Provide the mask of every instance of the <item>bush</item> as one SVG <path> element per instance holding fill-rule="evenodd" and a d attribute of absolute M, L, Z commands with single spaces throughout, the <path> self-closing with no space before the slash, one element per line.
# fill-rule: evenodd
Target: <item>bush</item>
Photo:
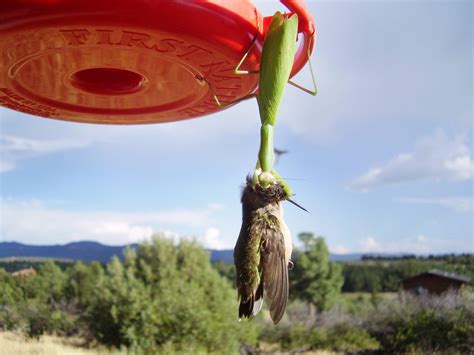
<path fill-rule="evenodd" d="M 379 349 L 379 342 L 374 338 L 363 328 L 358 320 L 350 315 L 338 308 L 334 308 L 330 311 L 321 313 L 317 313 L 316 307 L 312 304 L 299 301 L 295 301 L 288 306 L 287 315 L 277 327 L 273 327 L 270 321 L 265 322 L 261 335 L 260 340 L 266 343 L 278 343 L 281 349 L 288 351 L 308 351 L 320 349 L 338 351 L 353 351 L 370 350 Z"/>
<path fill-rule="evenodd" d="M 88 323 L 97 338 L 104 343 L 118 347 L 125 346 L 136 352 L 153 352 L 173 349 L 181 351 L 232 352 L 237 350 L 240 342 L 254 343 L 256 336 L 253 323 L 238 323 L 236 295 L 226 280 L 211 266 L 208 253 L 195 242 L 182 241 L 176 246 L 168 239 L 156 237 L 151 244 L 140 245 L 136 250 L 127 250 L 123 264 L 116 257 L 107 266 L 106 273 L 100 285 L 96 287 L 95 298 L 88 310 Z"/>
<path fill-rule="evenodd" d="M 337 351 L 342 351 L 347 352 L 354 351 L 378 349 L 380 345 L 377 340 L 370 335 L 365 329 L 350 324 L 342 323 L 329 329 L 326 341 L 322 348 L 328 348 Z"/>
<path fill-rule="evenodd" d="M 472 301 L 454 293 L 448 293 L 441 296 L 408 297 L 404 302 L 396 302 L 389 306 L 385 306 L 385 310 L 381 310 L 372 326 L 370 331 L 380 342 L 384 351 L 391 352 L 421 351 L 425 352 L 444 351 L 442 352 L 453 351 L 467 353 L 474 351 L 474 307 Z"/>

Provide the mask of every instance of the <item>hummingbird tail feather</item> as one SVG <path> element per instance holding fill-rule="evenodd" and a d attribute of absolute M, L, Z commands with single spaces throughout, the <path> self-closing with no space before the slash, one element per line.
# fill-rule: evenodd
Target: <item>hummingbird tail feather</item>
<path fill-rule="evenodd" d="M 252 316 L 252 312 L 254 305 L 254 299 L 252 295 L 248 300 L 244 301 L 242 300 L 240 301 L 239 312 L 239 319 L 244 318 L 242 317 L 250 318 L 251 314 Z"/>
<path fill-rule="evenodd" d="M 262 307 L 263 303 L 263 294 L 264 290 L 263 283 L 263 279 L 259 284 L 254 294 L 250 295 L 250 297 L 245 301 L 241 299 L 239 307 L 239 318 L 244 317 L 249 318 L 252 316 L 256 316 L 260 311 Z"/>
<path fill-rule="evenodd" d="M 263 297 L 264 287 L 263 278 L 260 282 L 255 294 L 255 300 L 253 310 L 252 312 L 253 316 L 256 316 L 260 311 L 262 307 L 263 303 Z"/>

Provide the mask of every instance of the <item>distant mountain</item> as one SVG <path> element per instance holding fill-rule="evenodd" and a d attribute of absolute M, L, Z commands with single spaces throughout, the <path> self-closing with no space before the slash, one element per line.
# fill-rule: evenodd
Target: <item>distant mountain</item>
<path fill-rule="evenodd" d="M 107 262 L 114 255 L 121 257 L 126 246 L 112 246 L 104 245 L 100 243 L 91 241 L 80 241 L 62 245 L 47 245 L 43 246 L 31 245 L 27 245 L 15 242 L 0 242 L 0 258 L 9 257 L 35 257 L 54 258 L 88 261 L 94 261 Z"/>
<path fill-rule="evenodd" d="M 125 247 L 136 247 L 136 244 L 117 246 L 111 246 L 92 241 L 80 241 L 62 245 L 28 245 L 15 242 L 0 242 L 0 258 L 13 257 L 36 257 L 74 260 L 91 261 L 108 262 L 113 255 L 122 258 Z M 229 263 L 233 261 L 233 250 L 209 250 L 212 262 L 220 260 L 224 262 Z"/>
<path fill-rule="evenodd" d="M 354 254 L 330 254 L 329 258 L 331 262 L 332 261 L 345 262 L 361 260 L 362 256 L 366 254 L 356 253 L 352 253 Z"/>
<path fill-rule="evenodd" d="M 0 242 L 0 258 L 13 257 L 37 257 L 63 259 L 90 261 L 108 262 L 113 255 L 115 255 L 121 258 L 126 247 L 136 247 L 136 244 L 120 246 L 111 246 L 92 241 L 80 241 L 62 245 L 28 245 L 15 242 Z M 222 261 L 226 263 L 233 263 L 233 250 L 209 250 L 211 257 L 211 261 Z M 344 262 L 360 260 L 364 254 L 330 254 L 330 260 Z"/>
<path fill-rule="evenodd" d="M 233 261 L 233 250 L 207 250 L 210 252 L 211 256 L 211 261 L 213 262 L 217 261 L 221 261 L 225 263 L 232 263 Z"/>

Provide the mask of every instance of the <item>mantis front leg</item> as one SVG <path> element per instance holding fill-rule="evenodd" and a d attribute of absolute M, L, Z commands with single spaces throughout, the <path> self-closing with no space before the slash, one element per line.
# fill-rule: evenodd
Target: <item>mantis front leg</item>
<path fill-rule="evenodd" d="M 273 125 L 269 124 L 262 124 L 260 133 L 261 137 L 260 142 L 260 147 L 258 155 L 259 164 L 262 171 L 262 174 L 267 173 L 259 178 L 259 182 L 265 187 L 273 181 L 268 181 L 268 174 L 272 172 L 274 160 L 273 143 L 273 133 L 274 129 Z"/>
<path fill-rule="evenodd" d="M 254 185 L 258 182 L 263 187 L 267 187 L 271 184 L 277 182 L 281 184 L 288 198 L 292 195 L 292 190 L 288 184 L 278 173 L 273 167 L 274 159 L 273 137 L 274 127 L 270 124 L 263 124 L 261 127 L 261 134 L 260 147 L 258 156 L 258 160 L 252 181 Z"/>

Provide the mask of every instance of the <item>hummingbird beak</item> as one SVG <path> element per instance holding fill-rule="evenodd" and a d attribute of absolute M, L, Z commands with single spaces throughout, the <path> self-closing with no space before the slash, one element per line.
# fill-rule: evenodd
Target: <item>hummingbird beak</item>
<path fill-rule="evenodd" d="M 294 205 L 308 213 L 309 213 L 309 211 L 291 199 L 289 198 L 285 199 Z"/>

